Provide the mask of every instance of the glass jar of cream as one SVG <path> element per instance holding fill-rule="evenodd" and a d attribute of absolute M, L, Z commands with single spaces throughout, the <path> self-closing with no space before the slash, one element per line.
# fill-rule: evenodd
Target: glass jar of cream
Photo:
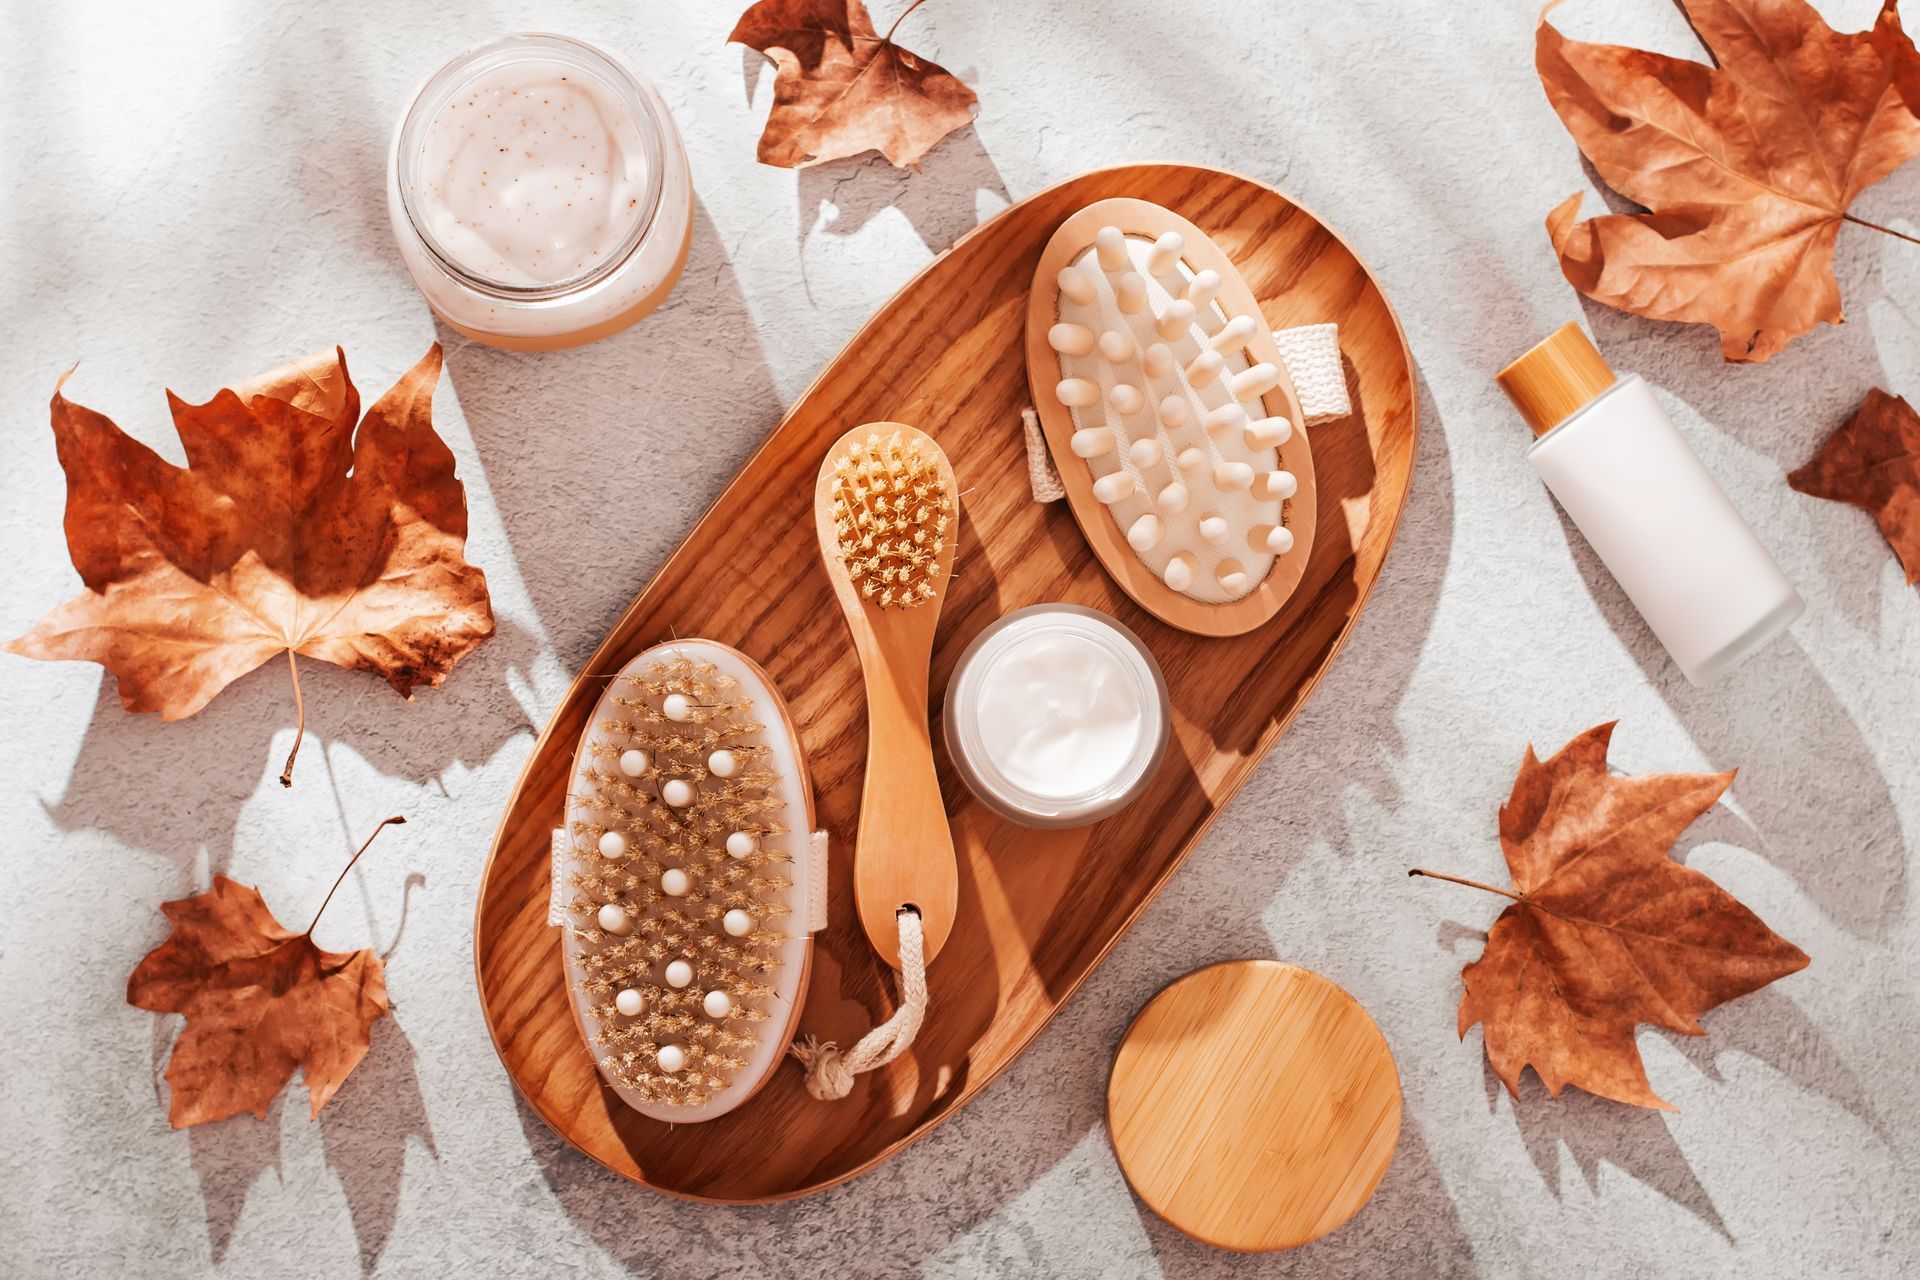
<path fill-rule="evenodd" d="M 657 91 L 617 59 L 586 44 L 557 35 L 525 33 L 481 45 L 454 59 L 424 83 L 396 126 L 388 159 L 389 215 L 408 272 L 436 313 L 451 327 L 483 343 L 520 350 L 552 349 L 594 341 L 634 323 L 664 300 L 685 266 L 692 226 L 692 189 L 685 149 Z"/>
<path fill-rule="evenodd" d="M 965 649 L 948 684 L 944 707 L 944 731 L 949 752 L 972 792 L 1003 816 L 1026 825 L 1057 828 L 1091 824 L 1123 807 L 1146 787 L 1161 760 L 1169 737 L 1170 715 L 1166 684 L 1156 660 L 1134 633 L 1100 612 L 1070 604 L 1047 604 L 1015 610 L 988 627 Z"/>

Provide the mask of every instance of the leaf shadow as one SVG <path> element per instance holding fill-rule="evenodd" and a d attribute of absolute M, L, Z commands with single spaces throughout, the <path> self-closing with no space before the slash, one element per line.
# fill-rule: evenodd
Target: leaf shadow
<path fill-rule="evenodd" d="M 417 1137 L 433 1160 L 440 1158 L 420 1087 L 416 1051 L 395 1017 L 387 1017 L 374 1024 L 367 1055 L 318 1118 L 327 1165 L 341 1180 L 360 1253 L 362 1275 L 373 1272 L 392 1234 L 398 1210 L 410 1138 Z"/>
<path fill-rule="evenodd" d="M 318 755 L 335 747 L 348 747 L 381 774 L 424 786 L 457 767 L 474 768 L 485 764 L 511 738 L 540 731 L 514 692 L 512 677 L 531 673 L 541 652 L 540 636 L 515 620 L 496 618 L 496 633 L 460 662 L 442 687 L 417 689 L 411 700 L 400 699 L 382 681 L 321 662 L 301 662 L 301 679 L 307 706 L 308 742 L 302 746 L 293 786 L 320 785 L 319 776 L 327 767 Z M 292 723 L 290 714 L 278 726 L 283 729 Z"/>
<path fill-rule="evenodd" d="M 1474 928 L 1450 919 L 1441 922 L 1436 929 L 1436 942 L 1450 954 L 1455 953 L 1462 942 L 1469 942 L 1484 946 L 1489 936 L 1487 928 Z"/>
<path fill-rule="evenodd" d="M 284 1089 L 271 1103 L 263 1119 L 245 1113 L 219 1122 L 191 1127 L 187 1132 L 190 1162 L 200 1183 L 212 1261 L 217 1267 L 226 1257 L 252 1185 L 269 1167 L 280 1172 L 282 1114 L 288 1091 Z M 176 1020 L 156 1018 L 158 1024 Z"/>
<path fill-rule="evenodd" d="M 979 222 L 978 193 L 986 190 L 1005 204 L 1011 200 L 1005 181 L 972 126 L 946 137 L 926 156 L 918 170 L 897 168 L 876 152 L 821 163 L 797 170 L 797 242 L 802 245 L 811 234 L 851 235 L 862 229 L 874 217 L 890 207 L 902 214 L 930 253 L 940 253 Z"/>
<path fill-rule="evenodd" d="M 1600 1164 L 1609 1163 L 1691 1213 L 1726 1240 L 1734 1242 L 1733 1234 L 1683 1153 L 1661 1113 L 1596 1097 L 1569 1086 L 1556 1101 L 1530 1070 L 1521 1075 L 1519 1097 L 1510 1099 L 1516 1130 L 1546 1189 L 1557 1199 L 1563 1199 L 1559 1155 L 1563 1146 L 1576 1164 L 1591 1196 L 1600 1197 Z M 1481 1060 L 1489 1113 L 1496 1111 L 1503 1088 L 1482 1051 Z"/>
<path fill-rule="evenodd" d="M 41 802 L 48 819 L 61 830 L 102 830 L 128 847 L 158 854 L 175 863 L 184 879 L 198 883 L 229 870 L 242 809 L 278 770 L 294 714 L 284 665 L 273 661 L 237 680 L 194 717 L 174 723 L 122 709 L 113 677 L 103 671 L 93 713 L 60 797 Z M 332 746 L 348 746 L 381 773 L 423 784 L 457 765 L 483 765 L 507 740 L 532 728 L 507 679 L 510 671 L 530 669 L 538 652 L 537 636 L 514 622 L 502 621 L 499 632 L 462 661 L 441 689 L 420 689 L 408 703 L 379 679 L 319 662 L 301 663 L 308 732 L 295 773 L 294 787 L 328 787 L 325 753 Z"/>
<path fill-rule="evenodd" d="M 1894 1139 L 1863 1081 L 1795 1002 L 1776 988 L 1767 987 L 1712 1011 L 1701 1018 L 1708 1035 L 1688 1036 L 1655 1029 L 1708 1078 L 1716 1083 L 1724 1080 L 1719 1064 L 1723 1055 L 1740 1053 L 1762 1062 L 1806 1092 L 1826 1097 L 1867 1126 L 1884 1143 L 1892 1147 Z"/>
<path fill-rule="evenodd" d="M 1749 817 L 1739 841 L 1783 871 L 1835 923 L 1856 936 L 1879 942 L 1903 916 L 1910 898 L 1907 848 L 1889 786 L 1873 750 L 1812 659 L 1790 633 L 1774 639 L 1714 685 L 1690 686 L 1597 555 L 1556 505 L 1572 557 L 1603 617 L 1692 739 L 1716 767 L 1739 767 L 1729 798 Z"/>
<path fill-rule="evenodd" d="M 404 936 L 410 915 L 411 901 L 414 888 L 427 886 L 427 876 L 422 872 L 416 870 L 408 872 L 403 883 L 400 918 L 395 926 L 393 936 L 387 946 L 378 952 L 379 958 L 384 962 L 390 959 L 397 950 Z"/>

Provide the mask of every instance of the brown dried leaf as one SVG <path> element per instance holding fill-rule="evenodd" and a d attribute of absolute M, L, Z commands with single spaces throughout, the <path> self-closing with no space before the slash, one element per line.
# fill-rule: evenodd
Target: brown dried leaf
<path fill-rule="evenodd" d="M 1906 572 L 1908 583 L 1920 581 L 1920 415 L 1904 400 L 1875 387 L 1854 415 L 1829 437 L 1812 460 L 1788 476 L 1790 486 L 1803 493 L 1858 506 L 1872 514 Z"/>
<path fill-rule="evenodd" d="M 1887 0 L 1873 30 L 1837 34 L 1802 0 L 1684 0 L 1689 19 L 1718 66 L 1621 47 L 1568 40 L 1545 21 L 1556 1 L 1543 10 L 1536 31 L 1536 68 L 1553 106 L 1604 181 L 1651 212 L 1576 220 L 1580 196 L 1571 197 L 1547 215 L 1547 230 L 1568 281 L 1590 298 L 1648 318 L 1713 324 L 1729 361 L 1763 361 L 1818 324 L 1844 318 L 1831 260 L 1840 225 L 1856 197 L 1920 151 L 1920 56 L 1901 29 L 1894 0 Z"/>
<path fill-rule="evenodd" d="M 127 1000 L 137 1008 L 186 1015 L 186 1025 L 174 1045 L 166 1076 L 172 1093 L 168 1120 L 175 1129 L 217 1120 L 248 1110 L 261 1117 L 298 1067 L 303 1069 L 315 1118 L 368 1050 L 372 1024 L 389 1012 L 382 960 L 368 949 L 342 954 L 320 950 L 308 934 L 294 934 L 279 925 L 256 890 L 216 874 L 210 891 L 162 904 L 173 930 L 168 939 L 144 958 L 128 980 Z"/>
<path fill-rule="evenodd" d="M 1529 748 L 1499 820 L 1501 843 L 1517 893 L 1475 885 L 1516 899 L 1495 921 L 1480 959 L 1464 967 L 1458 1033 L 1483 1022 L 1487 1057 L 1497 1075 L 1517 1097 L 1519 1075 L 1531 1065 L 1555 1098 L 1567 1083 L 1604 1098 L 1671 1111 L 1650 1086 L 1634 1040 L 1635 1025 L 1646 1022 L 1686 1035 L 1703 1035 L 1697 1015 L 1806 966 L 1809 959 L 1705 875 L 1671 859 L 1670 846 L 1683 830 L 1717 801 L 1734 774 L 1615 776 L 1605 761 L 1613 723 L 1589 729 L 1544 763 Z"/>
<path fill-rule="evenodd" d="M 452 454 L 431 427 L 431 400 L 442 362 L 438 344 L 360 419 L 358 397 L 339 349 L 270 372 L 197 406 L 167 395 L 189 467 L 174 467 L 105 418 L 54 393 L 51 422 L 68 485 L 65 527 L 72 561 L 87 588 L 6 647 L 29 658 L 95 661 L 115 672 L 124 707 L 178 720 L 198 711 L 229 683 L 276 655 L 296 653 L 379 674 L 405 697 L 419 684 L 438 686 L 456 662 L 495 629 L 484 574 L 463 559 L 468 512 Z"/>
<path fill-rule="evenodd" d="M 946 135 L 971 123 L 975 94 L 944 68 L 904 49 L 878 34 L 861 0 L 760 0 L 741 17 L 728 39 L 763 52 L 777 67 L 773 105 L 759 144 L 758 158 L 766 164 L 795 168 L 878 149 L 896 167 L 917 166 L 928 151 Z"/>

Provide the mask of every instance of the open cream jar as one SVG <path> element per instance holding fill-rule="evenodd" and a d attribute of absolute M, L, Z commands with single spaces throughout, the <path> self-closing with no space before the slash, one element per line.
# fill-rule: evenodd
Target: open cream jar
<path fill-rule="evenodd" d="M 962 655 L 947 687 L 943 725 L 949 752 L 971 790 L 994 809 L 1014 821 L 1041 827 L 1072 827 L 1093 823 L 1124 806 L 1144 789 L 1162 757 L 1169 735 L 1169 704 L 1165 682 L 1157 662 L 1134 633 L 1100 612 L 1067 603 L 1031 606 L 1007 614 L 976 637 Z"/>
<path fill-rule="evenodd" d="M 659 93 L 618 60 L 586 44 L 556 35 L 529 33 L 506 37 L 461 54 L 421 87 L 396 128 L 389 156 L 389 217 L 408 271 L 433 309 L 452 327 L 482 343 L 534 351 L 592 342 L 637 321 L 665 299 L 684 267 L 691 236 L 692 190 L 685 150 Z"/>

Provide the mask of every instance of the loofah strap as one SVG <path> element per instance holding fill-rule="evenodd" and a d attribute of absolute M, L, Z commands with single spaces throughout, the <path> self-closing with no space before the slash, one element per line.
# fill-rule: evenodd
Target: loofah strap
<path fill-rule="evenodd" d="M 815 934 L 826 928 L 828 921 L 828 833 L 823 830 L 811 832 L 808 843 L 810 865 L 808 915 L 808 931 Z"/>
<path fill-rule="evenodd" d="M 1036 412 L 1030 407 L 1021 409 L 1031 491 L 1035 502 L 1048 503 L 1065 498 L 1065 491 L 1045 445 L 1040 424 Z"/>
<path fill-rule="evenodd" d="M 1273 336 L 1297 395 L 1306 427 L 1351 414 L 1336 324 L 1328 323 L 1273 331 Z M 1065 498 L 1065 491 L 1047 447 L 1037 415 L 1032 408 L 1022 408 L 1022 421 L 1032 500 L 1037 503 L 1051 503 Z"/>
<path fill-rule="evenodd" d="M 1346 416 L 1352 411 L 1338 341 L 1337 324 L 1326 323 L 1273 331 L 1273 337 L 1294 387 L 1307 427 L 1328 419 Z"/>
<path fill-rule="evenodd" d="M 822 1043 L 812 1036 L 788 1049 L 805 1070 L 808 1091 L 816 1100 L 829 1101 L 846 1097 L 853 1087 L 855 1076 L 888 1064 L 911 1046 L 923 1022 L 929 1002 L 925 969 L 923 925 L 918 911 L 902 910 L 896 916 L 900 936 L 901 1002 L 892 1016 L 844 1053 L 832 1042 Z"/>
<path fill-rule="evenodd" d="M 565 926 L 568 922 L 563 893 L 565 863 L 568 853 L 568 842 L 566 830 L 557 828 L 551 831 L 550 850 L 550 890 L 546 922 L 550 926 Z"/>

